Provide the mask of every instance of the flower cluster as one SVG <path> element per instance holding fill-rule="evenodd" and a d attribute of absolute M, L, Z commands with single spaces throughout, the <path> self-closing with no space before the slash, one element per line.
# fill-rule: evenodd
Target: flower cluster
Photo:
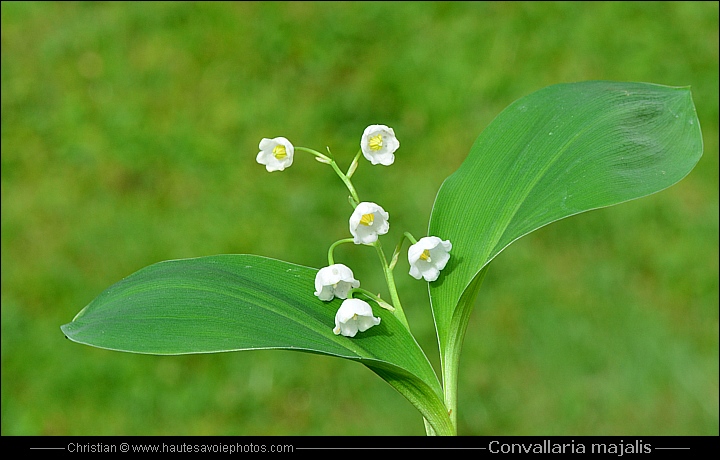
<path fill-rule="evenodd" d="M 348 266 L 333 262 L 332 250 L 339 243 L 352 242 L 358 245 L 373 245 L 382 254 L 377 237 L 389 232 L 389 214 L 377 203 L 360 201 L 350 179 L 358 165 L 358 159 L 361 154 L 373 165 L 391 166 L 395 160 L 395 151 L 401 146 L 393 130 L 386 125 L 369 125 L 361 135 L 360 148 L 347 173 L 343 174 L 328 151 L 328 155 L 301 146 L 296 149 L 312 153 L 320 163 L 330 164 L 346 185 L 351 194 L 350 201 L 354 208 L 349 220 L 349 230 L 352 237 L 339 241 L 332 245 L 328 254 L 329 265 L 317 271 L 315 282 L 315 294 L 320 300 L 328 302 L 335 298 L 344 299 L 335 316 L 334 334 L 352 337 L 380 323 L 381 318 L 374 316 L 370 303 L 352 296 L 362 294 L 374 301 L 381 307 L 402 315 L 401 320 L 406 321 L 400 307 L 391 273 L 397 260 L 397 249 L 390 265 L 383 254 L 381 260 L 393 298 L 393 305 L 360 288 L 360 284 Z M 418 242 L 406 232 L 412 244 L 408 250 L 409 273 L 412 277 L 430 282 L 436 281 L 450 259 L 451 242 L 435 236 L 422 237 Z M 292 165 L 296 148 L 284 137 L 262 138 L 256 160 L 270 172 L 282 171 Z"/>

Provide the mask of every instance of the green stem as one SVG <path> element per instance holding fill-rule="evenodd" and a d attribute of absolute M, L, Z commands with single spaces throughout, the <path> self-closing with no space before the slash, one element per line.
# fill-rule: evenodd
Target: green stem
<path fill-rule="evenodd" d="M 481 285 L 487 271 L 487 265 L 478 273 L 462 294 L 452 316 L 445 340 L 440 342 L 441 354 L 442 383 L 444 396 L 444 400 L 453 429 L 457 432 L 457 409 L 458 375 L 461 350 L 471 313 Z"/>
<path fill-rule="evenodd" d="M 417 241 L 412 234 L 408 232 L 404 232 L 404 233 L 397 245 L 394 252 L 389 266 L 390 270 L 393 270 L 398 260 L 401 249 L 405 239 L 407 238 L 413 244 L 417 244 Z"/>
<path fill-rule="evenodd" d="M 313 155 L 317 158 L 321 160 L 321 162 L 327 163 L 329 164 L 332 160 L 330 157 L 315 150 L 303 147 L 297 147 L 296 145 L 295 150 L 304 151 Z"/>
<path fill-rule="evenodd" d="M 382 265 L 383 270 L 390 295 L 392 303 L 395 309 L 395 315 L 403 324 L 410 332 L 409 326 L 400 302 L 399 296 L 397 291 L 392 270 L 389 265 L 379 240 L 376 240 L 372 245 L 375 247 Z"/>
<path fill-rule="evenodd" d="M 334 259 L 333 254 L 335 247 L 341 244 L 354 242 L 354 238 L 345 238 L 347 239 L 342 239 L 337 241 L 331 245 L 328 251 L 328 264 L 330 265 L 334 265 Z"/>
<path fill-rule="evenodd" d="M 323 154 L 312 149 L 307 148 L 303 147 L 295 147 L 295 150 L 305 151 L 319 158 L 322 162 L 330 164 L 331 166 L 346 186 L 355 202 L 358 203 L 360 202 L 358 195 L 349 177 L 342 172 L 337 164 L 334 159 L 329 156 Z"/>
<path fill-rule="evenodd" d="M 355 202 L 358 203 L 360 202 L 358 195 L 349 177 L 342 172 L 337 164 L 333 159 L 330 164 L 336 172 L 340 178 L 345 184 Z"/>
<path fill-rule="evenodd" d="M 391 305 L 386 302 L 378 296 L 369 291 L 362 288 L 353 288 L 348 291 L 347 298 L 354 298 L 353 295 L 354 293 L 358 293 L 362 294 L 378 304 L 382 308 L 386 309 L 394 313 L 395 308 Z"/>
<path fill-rule="evenodd" d="M 412 335 L 410 328 L 401 305 L 394 278 L 393 271 L 397 259 L 397 255 L 405 237 L 409 237 L 412 241 L 414 238 L 410 234 L 406 232 L 397 247 L 393 256 L 392 264 L 388 264 L 385 254 L 378 239 L 373 245 L 377 250 L 383 269 L 383 271 L 393 304 L 395 308 L 394 314 Z M 432 436 L 437 434 L 426 418 L 423 419 L 427 435 Z M 452 432 L 446 434 L 456 435 L 456 425 L 453 420 L 452 427 Z M 452 410 L 448 413 L 452 414 Z"/>
<path fill-rule="evenodd" d="M 457 382 L 459 362 L 459 354 L 453 350 L 449 352 L 458 357 L 458 360 L 452 358 L 444 359 L 442 365 L 442 376 L 443 384 L 444 400 L 452 426 L 457 430 L 457 394 L 458 386 Z"/>
<path fill-rule="evenodd" d="M 403 236 L 407 238 L 413 244 L 417 244 L 417 240 L 415 238 L 412 234 L 408 232 L 404 232 Z M 402 240 L 401 241 L 402 243 Z"/>

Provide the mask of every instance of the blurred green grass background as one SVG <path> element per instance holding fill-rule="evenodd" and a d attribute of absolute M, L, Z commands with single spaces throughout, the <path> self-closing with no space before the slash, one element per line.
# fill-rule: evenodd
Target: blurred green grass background
<path fill-rule="evenodd" d="M 354 180 L 362 199 L 381 202 L 391 215 L 392 227 L 385 246 L 391 249 L 404 230 L 423 236 L 435 195 L 442 181 L 460 165 L 478 134 L 507 104 L 553 83 L 599 79 L 691 86 L 704 136 L 704 156 L 690 175 L 674 187 L 646 198 L 556 222 L 516 242 L 493 262 L 469 325 L 460 370 L 458 423 L 460 435 L 718 435 L 718 2 L 492 2 L 94 3 L 2 2 L 2 435 L 422 435 L 421 415 L 392 388 L 360 364 L 284 350 L 170 357 L 131 355 L 86 347 L 65 340 L 59 328 L 104 289 L 140 268 L 162 260 L 226 253 L 254 253 L 318 268 L 326 263 L 327 246 L 346 235 L 349 209 L 343 185 L 329 168 L 298 152 L 291 170 L 270 174 L 254 161 L 261 137 L 285 136 L 297 145 L 332 150 L 347 166 L 367 125 L 381 122 L 394 128 L 402 144 L 392 168 L 360 166 Z M 408 261 L 402 259 L 395 274 L 411 326 L 435 366 L 438 359 L 425 285 L 405 275 Z M 336 251 L 370 290 L 385 289 L 374 251 L 345 245 Z"/>

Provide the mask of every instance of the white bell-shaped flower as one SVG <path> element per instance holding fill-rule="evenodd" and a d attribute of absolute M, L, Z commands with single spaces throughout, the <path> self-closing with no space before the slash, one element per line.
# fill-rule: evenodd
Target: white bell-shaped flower
<path fill-rule="evenodd" d="M 380 206 L 371 202 L 362 202 L 357 205 L 349 220 L 349 227 L 355 244 L 372 244 L 378 239 L 378 235 L 386 234 L 389 229 L 389 214 Z"/>
<path fill-rule="evenodd" d="M 408 259 L 410 266 L 409 274 L 417 279 L 423 278 L 429 282 L 435 281 L 439 276 L 440 271 L 445 267 L 450 257 L 449 252 L 453 247 L 449 240 L 444 241 L 435 236 L 421 238 L 416 244 L 411 245 L 408 251 Z"/>
<path fill-rule="evenodd" d="M 350 289 L 360 287 L 360 282 L 354 278 L 352 270 L 348 267 L 342 264 L 335 264 L 319 269 L 315 279 L 315 294 L 320 300 L 329 301 L 335 297 L 346 299 Z"/>
<path fill-rule="evenodd" d="M 381 318 L 373 316 L 372 310 L 369 304 L 363 300 L 351 298 L 344 300 L 337 312 L 335 318 L 335 327 L 333 331 L 335 335 L 341 334 L 347 337 L 354 337 L 358 332 L 363 332 L 380 323 Z"/>
<path fill-rule="evenodd" d="M 361 140 L 361 149 L 364 157 L 374 165 L 381 164 L 385 166 L 391 165 L 394 161 L 394 152 L 398 149 L 400 144 L 396 137 L 393 129 L 383 125 L 370 125 L 364 131 Z"/>
<path fill-rule="evenodd" d="M 294 147 L 285 137 L 277 137 L 272 139 L 264 138 L 260 141 L 259 145 L 260 151 L 256 158 L 257 162 L 266 166 L 267 172 L 282 171 L 286 168 L 292 165 L 294 154 Z"/>

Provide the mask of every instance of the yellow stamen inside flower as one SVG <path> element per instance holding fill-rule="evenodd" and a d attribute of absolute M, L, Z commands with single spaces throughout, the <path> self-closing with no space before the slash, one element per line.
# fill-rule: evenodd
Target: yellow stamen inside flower
<path fill-rule="evenodd" d="M 381 134 L 377 134 L 377 135 L 370 138 L 369 141 L 369 146 L 371 150 L 378 151 L 383 147 L 383 141 L 382 136 Z"/>
<path fill-rule="evenodd" d="M 430 254 L 428 249 L 425 249 L 420 256 L 420 260 L 421 259 L 425 261 L 431 262 Z"/>
<path fill-rule="evenodd" d="M 279 144 L 274 147 L 274 148 L 272 152 L 276 159 L 281 160 L 287 157 L 287 152 L 285 146 Z"/>
<path fill-rule="evenodd" d="M 371 226 L 374 221 L 374 214 L 370 213 L 361 215 L 360 224 L 367 226 Z"/>

